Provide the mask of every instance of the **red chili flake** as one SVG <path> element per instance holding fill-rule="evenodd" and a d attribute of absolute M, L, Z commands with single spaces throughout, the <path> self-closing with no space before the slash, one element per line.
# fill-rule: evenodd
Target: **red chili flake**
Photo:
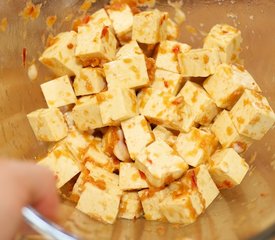
<path fill-rule="evenodd" d="M 151 164 L 153 164 L 152 160 L 148 159 L 146 160 Z"/>
<path fill-rule="evenodd" d="M 160 23 L 160 25 L 162 25 L 166 19 L 166 15 L 165 15 L 161 18 Z"/>
<path fill-rule="evenodd" d="M 196 176 L 194 171 L 192 171 L 194 170 L 190 171 L 190 176 L 192 187 L 193 188 L 197 188 L 197 181 Z"/>
<path fill-rule="evenodd" d="M 24 68 L 26 66 L 26 62 L 27 50 L 28 49 L 24 48 L 22 50 L 22 61 Z"/>
<path fill-rule="evenodd" d="M 180 47 L 181 46 L 177 45 L 173 47 L 172 51 L 176 54 L 178 54 L 180 51 Z"/>
<path fill-rule="evenodd" d="M 86 24 L 90 21 L 90 17 L 91 16 L 87 15 L 83 17 L 82 22 L 82 23 Z"/>
<path fill-rule="evenodd" d="M 143 172 L 139 170 L 140 177 L 145 180 L 146 180 L 146 176 Z"/>
<path fill-rule="evenodd" d="M 105 26 L 102 31 L 101 38 L 105 37 L 107 35 L 109 27 L 107 26 Z"/>
<path fill-rule="evenodd" d="M 169 83 L 166 81 L 164 81 L 164 85 L 167 89 L 169 87 Z"/>
<path fill-rule="evenodd" d="M 68 49 L 71 49 L 75 46 L 71 43 L 69 43 L 67 46 Z"/>
<path fill-rule="evenodd" d="M 173 101 L 172 100 L 172 104 L 177 105 L 181 104 L 184 100 L 183 96 L 181 96 L 177 98 Z"/>

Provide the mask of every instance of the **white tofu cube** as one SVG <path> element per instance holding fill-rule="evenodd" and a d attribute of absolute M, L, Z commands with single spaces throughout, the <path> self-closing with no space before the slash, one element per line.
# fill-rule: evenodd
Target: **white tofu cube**
<path fill-rule="evenodd" d="M 178 61 L 178 54 L 188 52 L 191 48 L 189 45 L 182 43 L 174 41 L 170 41 L 166 40 L 167 41 L 163 41 L 160 43 L 156 59 L 156 68 L 161 69 L 177 73 L 181 73 L 180 72 Z"/>
<path fill-rule="evenodd" d="M 158 90 L 154 90 L 151 94 L 145 103 L 144 107 L 143 107 L 139 109 L 141 114 L 143 115 L 152 123 L 176 130 L 181 130 L 181 124 L 182 118 L 180 110 L 180 106 L 184 103 L 182 97 L 178 98 L 167 92 L 165 92 Z"/>
<path fill-rule="evenodd" d="M 157 69 L 155 73 L 155 78 L 151 86 L 154 89 L 158 89 L 162 91 L 168 92 L 175 96 L 176 95 L 177 95 L 179 91 L 183 84 L 183 79 L 181 75 L 180 74 L 171 72 L 164 70 Z"/>
<path fill-rule="evenodd" d="M 239 133 L 234 125 L 233 121 L 232 120 L 228 111 L 225 110 L 219 114 L 216 118 L 212 126 L 211 127 L 211 131 L 214 133 L 221 144 L 223 148 L 232 148 L 238 153 L 244 153 L 253 142 L 253 140 L 240 134 Z"/>
<path fill-rule="evenodd" d="M 185 77 L 207 77 L 215 73 L 217 67 L 220 63 L 219 54 L 217 50 L 215 49 L 192 49 L 192 50 L 182 53 L 178 54 L 178 58 L 180 70 L 181 74 Z"/>
<path fill-rule="evenodd" d="M 102 141 L 103 145 L 103 149 L 106 154 L 111 157 L 118 160 L 127 162 L 131 161 L 130 157 L 129 152 L 126 145 L 124 136 L 123 132 L 120 127 L 109 127 L 107 131 L 104 133 Z"/>
<path fill-rule="evenodd" d="M 145 175 L 141 172 L 135 167 L 134 163 L 120 163 L 119 181 L 119 185 L 120 189 L 125 191 L 128 190 L 138 190 L 146 188 L 148 188 L 148 184 L 147 184 Z"/>
<path fill-rule="evenodd" d="M 223 108 L 231 109 L 243 93 L 245 89 L 249 89 L 257 91 L 261 91 L 259 87 L 255 81 L 249 73 L 245 70 L 232 65 L 222 64 L 217 67 L 216 73 L 208 78 L 203 84 L 203 86 L 208 93 L 214 101 L 218 107 Z"/>
<path fill-rule="evenodd" d="M 82 68 L 79 73 L 74 80 L 74 81 L 73 85 L 76 96 L 80 96 L 94 94 L 98 93 L 102 91 L 107 87 L 103 74 L 102 70 L 98 68 Z"/>
<path fill-rule="evenodd" d="M 234 106 L 230 112 L 231 117 L 235 126 L 240 134 L 244 135 L 251 138 L 255 140 L 260 140 L 267 132 L 273 125 L 275 121 L 275 115 L 268 102 L 267 99 L 258 93 L 250 90 L 245 90 L 242 96 Z"/>
<path fill-rule="evenodd" d="M 134 160 L 135 160 L 137 155 L 141 150 L 154 141 L 154 137 L 149 124 L 143 115 L 139 115 L 125 121 L 121 122 L 122 129 L 125 137 L 126 142 L 130 155 L 130 157 Z"/>
<path fill-rule="evenodd" d="M 80 172 L 80 166 L 77 162 L 73 156 L 64 144 L 59 144 L 54 147 L 54 148 L 47 156 L 37 163 L 41 165 L 48 167 L 55 174 L 57 181 L 57 188 L 60 188 Z"/>
<path fill-rule="evenodd" d="M 87 150 L 90 143 L 93 141 L 94 137 L 91 135 L 87 133 L 82 133 L 77 130 L 78 129 L 73 128 L 71 129 L 70 130 L 68 136 L 64 139 L 64 143 L 65 143 L 67 147 L 73 155 L 79 162 L 83 162 L 83 157 Z"/>
<path fill-rule="evenodd" d="M 238 155 L 232 148 L 227 148 L 229 149 L 225 149 L 217 151 L 216 153 L 212 155 L 209 165 L 209 171 L 211 175 L 211 176 L 219 189 L 222 189 L 231 188 L 241 183 L 241 182 L 245 176 L 249 169 L 249 167 L 245 160 Z"/>
<path fill-rule="evenodd" d="M 75 124 L 79 130 L 84 131 L 92 130 L 93 129 L 100 128 L 105 126 L 102 122 L 99 105 L 96 96 L 87 96 L 79 99 L 76 104 L 72 111 L 72 114 Z"/>
<path fill-rule="evenodd" d="M 183 96 L 184 100 L 188 105 L 192 107 L 192 110 L 195 117 L 195 122 L 196 122 L 202 125 L 209 125 L 212 121 L 214 117 L 218 114 L 218 109 L 216 105 L 203 88 L 199 85 L 193 82 L 189 81 L 188 80 L 180 92 L 179 95 Z"/>
<path fill-rule="evenodd" d="M 139 197 L 141 201 L 144 213 L 144 216 L 146 220 L 166 220 L 163 214 L 161 213 L 159 205 L 168 193 L 169 192 L 168 188 L 165 188 L 161 190 L 154 189 L 150 188 L 152 189 L 146 189 L 138 192 Z"/>
<path fill-rule="evenodd" d="M 169 18 L 168 17 L 167 24 L 167 40 L 171 40 L 170 41 L 177 39 L 179 35 L 179 28 L 177 24 L 172 20 Z"/>
<path fill-rule="evenodd" d="M 92 27 L 87 25 L 78 27 L 77 41 L 77 45 L 75 51 L 75 55 L 81 62 L 84 67 L 89 66 L 94 66 L 99 64 L 102 60 L 109 61 L 115 58 L 116 49 L 117 45 L 117 41 L 112 31 L 109 26 L 96 25 Z"/>
<path fill-rule="evenodd" d="M 132 41 L 124 45 L 120 48 L 116 54 L 116 59 L 130 58 L 135 56 L 138 55 L 142 55 L 143 53 L 141 49 L 136 41 Z"/>
<path fill-rule="evenodd" d="M 142 205 L 137 192 L 124 192 L 121 199 L 118 217 L 120 218 L 127 219 L 131 220 L 139 218 L 143 213 Z"/>
<path fill-rule="evenodd" d="M 107 7 L 107 11 L 112 22 L 114 29 L 115 33 L 119 40 L 121 44 L 129 42 L 131 40 L 133 23 L 133 14 L 130 7 L 126 4 L 116 4 L 112 5 L 112 4 L 108 6 Z"/>
<path fill-rule="evenodd" d="M 137 115 L 137 102 L 135 92 L 136 91 L 124 88 L 112 88 L 114 89 L 110 89 L 106 92 L 104 92 L 97 94 L 97 100 L 99 104 L 102 121 L 104 125 L 116 125 L 120 124 L 120 122 L 128 119 Z"/>
<path fill-rule="evenodd" d="M 237 29 L 229 25 L 225 24 L 217 24 L 211 29 L 204 42 L 204 46 L 203 47 L 207 49 L 211 48 L 215 48 L 218 49 L 220 57 L 222 63 L 232 63 L 238 61 L 239 54 L 241 50 L 241 45 L 242 39 L 240 30 Z"/>
<path fill-rule="evenodd" d="M 179 155 L 190 165 L 194 167 L 196 167 L 200 165 L 201 164 L 205 163 L 217 148 L 218 144 L 218 142 L 214 134 L 208 133 L 204 131 L 195 128 L 191 128 L 193 129 L 188 133 L 182 133 L 179 135 L 175 144 L 175 148 Z"/>
<path fill-rule="evenodd" d="M 174 180 L 179 178 L 187 171 L 188 167 L 187 163 L 166 143 L 163 141 L 155 141 L 140 152 L 135 162 L 136 167 L 143 172 L 146 176 L 148 181 L 152 186 L 156 187 L 160 187 L 170 183 Z"/>
<path fill-rule="evenodd" d="M 159 125 L 153 129 L 153 133 L 156 141 L 165 141 L 169 146 L 173 146 L 175 144 L 177 137 L 176 135 L 175 135 L 170 131 L 164 127 L 163 127 Z"/>
<path fill-rule="evenodd" d="M 132 39 L 137 41 L 141 43 L 150 44 L 155 44 L 160 42 L 166 40 L 167 36 L 167 25 L 168 13 L 164 12 L 160 12 L 159 10 L 155 9 L 156 10 L 146 11 L 139 13 L 134 16 L 133 26 Z"/>
<path fill-rule="evenodd" d="M 111 20 L 108 15 L 105 9 L 101 9 L 93 13 L 89 18 L 89 20 L 87 24 L 88 25 L 93 28 L 94 26 L 98 26 L 102 25 L 103 26 L 107 26 L 112 27 L 112 23 Z"/>
<path fill-rule="evenodd" d="M 66 124 L 63 116 L 59 109 L 55 108 L 52 108 L 48 109 L 40 109 L 28 114 L 27 117 L 34 133 L 38 141 L 45 141 L 49 142 L 54 141 L 58 141 L 62 139 L 67 136 L 68 132 L 68 128 Z"/>
<path fill-rule="evenodd" d="M 77 60 L 74 54 L 75 49 L 76 45 L 76 39 L 77 33 L 73 31 L 69 32 L 63 32 L 57 35 L 52 41 L 52 45 L 47 48 L 43 53 L 39 59 L 40 63 L 41 62 L 50 69 L 58 76 L 62 76 L 66 75 L 71 76 L 77 75 L 82 66 Z"/>
<path fill-rule="evenodd" d="M 47 82 L 42 84 L 41 87 L 44 97 L 47 103 L 48 107 L 60 107 L 75 103 L 77 100 L 68 76 L 64 76 Z"/>
<path fill-rule="evenodd" d="M 108 63 L 104 64 L 104 70 L 106 78 L 108 84 L 108 88 L 120 87 L 123 88 L 134 88 L 134 89 L 143 87 L 148 86 L 150 82 L 147 71 L 145 59 L 145 55 L 137 55 L 135 56 L 129 57 L 121 59 Z"/>

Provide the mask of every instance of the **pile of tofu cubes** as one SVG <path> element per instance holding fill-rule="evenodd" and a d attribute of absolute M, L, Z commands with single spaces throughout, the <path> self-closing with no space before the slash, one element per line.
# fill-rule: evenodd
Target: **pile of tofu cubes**
<path fill-rule="evenodd" d="M 51 45 L 42 54 L 40 61 L 57 75 L 56 79 L 46 82 L 40 86 L 49 108 L 36 110 L 27 116 L 36 137 L 39 141 L 56 143 L 38 164 L 49 167 L 56 176 L 58 189 L 69 183 L 74 184 L 69 198 L 76 203 L 76 208 L 93 218 L 106 223 L 114 223 L 117 218 L 134 219 L 144 216 L 147 220 L 167 221 L 171 223 L 188 224 L 193 223 L 217 197 L 219 190 L 231 188 L 241 183 L 249 168 L 242 155 L 255 140 L 260 140 L 274 124 L 275 115 L 254 79 L 238 62 L 242 39 L 240 31 L 228 25 L 216 25 L 211 29 L 204 42 L 203 48 L 193 49 L 189 45 L 177 41 L 179 31 L 178 27 L 169 17 L 168 13 L 153 9 L 133 13 L 131 8 L 125 3 L 109 5 L 84 19 L 76 31 L 61 32 L 51 41 Z"/>

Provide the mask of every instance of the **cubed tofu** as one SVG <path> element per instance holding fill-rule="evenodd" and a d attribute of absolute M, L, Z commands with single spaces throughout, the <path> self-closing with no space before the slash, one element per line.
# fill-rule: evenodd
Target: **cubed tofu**
<path fill-rule="evenodd" d="M 239 133 L 234 125 L 232 120 L 228 111 L 225 110 L 219 114 L 216 118 L 212 126 L 211 127 L 211 131 L 214 133 L 221 144 L 223 148 L 232 148 L 238 153 L 244 153 L 253 142 L 253 140 L 252 139 L 242 135 Z"/>
<path fill-rule="evenodd" d="M 184 77 L 207 77 L 215 73 L 217 67 L 220 63 L 219 54 L 217 50 L 215 49 L 192 49 L 192 50 L 182 53 L 178 54 L 178 57 L 180 72 Z"/>
<path fill-rule="evenodd" d="M 208 133 L 199 129 L 195 128 L 191 128 L 193 129 L 188 133 L 182 133 L 179 135 L 175 144 L 175 148 L 178 153 L 187 163 L 193 167 L 196 167 L 206 162 L 214 152 L 217 148 L 218 144 L 218 142 L 214 134 Z"/>
<path fill-rule="evenodd" d="M 133 26 L 132 39 L 145 44 L 156 44 L 167 39 L 167 25 L 168 13 L 164 12 L 160 12 L 159 10 L 155 9 L 156 10 L 146 11 L 139 13 L 134 16 Z"/>
<path fill-rule="evenodd" d="M 138 55 L 142 55 L 143 53 L 141 49 L 136 41 L 131 41 L 120 48 L 116 54 L 116 59 L 130 58 L 135 56 Z"/>
<path fill-rule="evenodd" d="M 163 141 L 156 141 L 151 144 L 145 148 L 138 154 L 135 162 L 135 166 L 147 176 L 147 180 L 150 184 L 155 187 L 161 187 L 172 182 L 174 180 L 179 178 L 187 171 L 188 167 L 187 163 L 166 143 Z"/>
<path fill-rule="evenodd" d="M 157 69 L 155 73 L 155 79 L 152 84 L 151 87 L 154 89 L 158 89 L 162 91 L 168 92 L 175 96 L 176 95 L 177 95 L 183 84 L 183 78 L 180 74 L 171 72 L 164 70 Z"/>
<path fill-rule="evenodd" d="M 166 40 L 167 41 L 163 41 L 160 43 L 156 59 L 156 68 L 161 69 L 177 73 L 181 73 L 180 72 L 178 61 L 178 54 L 188 52 L 191 48 L 189 45 L 182 43 L 174 41 L 170 41 Z"/>
<path fill-rule="evenodd" d="M 109 127 L 107 131 L 104 133 L 102 143 L 103 141 L 103 149 L 104 151 L 107 155 L 116 159 L 117 158 L 118 160 L 127 162 L 131 161 L 129 152 L 127 147 L 125 141 L 124 135 L 122 129 L 119 127 Z"/>
<path fill-rule="evenodd" d="M 175 135 L 170 131 L 164 127 L 163 127 L 159 125 L 153 129 L 153 133 L 156 141 L 165 141 L 169 146 L 173 146 L 175 144 L 177 137 L 176 135 Z"/>
<path fill-rule="evenodd" d="M 141 172 L 135 167 L 134 163 L 120 163 L 119 181 L 119 185 L 120 189 L 125 191 L 128 190 L 138 190 L 146 188 L 148 188 L 148 184 L 147 184 L 145 175 Z"/>
<path fill-rule="evenodd" d="M 162 201 L 169 192 L 168 188 L 165 188 L 161 190 L 159 190 L 151 188 L 152 189 L 146 189 L 138 192 L 139 197 L 141 201 L 144 213 L 144 216 L 146 220 L 166 220 L 163 214 L 161 213 L 160 208 L 159 206 Z"/>
<path fill-rule="evenodd" d="M 86 131 L 98 128 L 104 127 L 104 125 L 102 122 L 99 105 L 96 96 L 87 96 L 79 99 L 76 104 L 72 111 L 72 114 L 75 124 L 79 130 L 84 131 Z"/>
<path fill-rule="evenodd" d="M 192 186 L 192 182 L 188 178 L 184 178 L 184 180 L 177 182 L 172 183 L 169 187 L 169 192 L 160 204 L 160 211 L 170 223 L 183 224 L 187 225 L 192 223 L 196 221 L 197 217 L 204 211 L 205 205 L 200 193 L 197 188 Z"/>
<path fill-rule="evenodd" d="M 153 89 L 151 88 L 142 88 L 137 95 L 137 101 L 139 113 L 142 114 L 142 112 L 143 112 L 147 102 L 150 98 L 153 92 Z"/>
<path fill-rule="evenodd" d="M 40 109 L 28 114 L 27 117 L 34 133 L 38 141 L 44 141 L 49 142 L 54 141 L 58 141 L 62 139 L 67 136 L 68 132 L 68 128 L 66 124 L 63 116 L 61 112 L 58 108 L 52 108 L 48 109 Z"/>
<path fill-rule="evenodd" d="M 167 23 L 167 40 L 171 40 L 170 41 L 177 39 L 179 35 L 179 28 L 178 26 L 172 19 L 168 18 Z"/>
<path fill-rule="evenodd" d="M 86 25 L 78 27 L 78 31 L 76 44 L 75 55 L 81 62 L 84 67 L 89 66 L 94 66 L 99 64 L 102 60 L 106 61 L 110 61 L 115 58 L 117 43 L 117 41 L 112 31 L 109 26 L 96 25 L 93 27 Z"/>
<path fill-rule="evenodd" d="M 68 76 L 63 76 L 56 79 L 47 82 L 42 84 L 41 87 L 44 97 L 47 103 L 48 107 L 60 107 L 75 103 L 77 99 L 73 90 L 70 80 Z"/>
<path fill-rule="evenodd" d="M 81 65 L 76 58 L 74 54 L 75 49 L 76 45 L 76 39 L 77 33 L 73 31 L 68 32 L 63 32 L 59 34 L 51 40 L 51 45 L 45 50 L 38 60 L 50 69 L 58 76 L 62 76 L 66 75 L 71 76 L 77 75 L 82 66 Z"/>
<path fill-rule="evenodd" d="M 189 81 L 188 80 L 180 92 L 179 95 L 183 96 L 184 100 L 188 105 L 192 107 L 192 110 L 195 117 L 195 122 L 196 122 L 202 125 L 209 125 L 217 114 L 218 114 L 218 109 L 215 103 L 214 102 L 207 93 L 201 86 L 196 83 Z"/>
<path fill-rule="evenodd" d="M 138 55 L 134 56 L 121 59 L 108 63 L 104 64 L 104 70 L 106 78 L 108 84 L 108 88 L 120 87 L 123 88 L 131 88 L 135 89 L 147 86 L 150 82 L 146 67 L 145 56 L 143 55 Z"/>
<path fill-rule="evenodd" d="M 233 65 L 222 64 L 217 67 L 216 73 L 208 78 L 203 84 L 203 86 L 207 92 L 214 101 L 218 107 L 223 108 L 231 109 L 244 92 L 244 89 L 249 89 L 254 90 L 259 92 L 261 91 L 259 87 L 251 75 L 245 70 L 240 67 L 237 67 Z"/>
<path fill-rule="evenodd" d="M 112 4 L 108 6 L 107 7 L 107 11 L 112 22 L 115 33 L 119 40 L 121 44 L 122 44 L 126 43 L 130 41 L 132 36 L 133 18 L 133 14 L 130 8 L 127 4 L 116 4 L 112 5 Z"/>
<path fill-rule="evenodd" d="M 76 128 L 71 128 L 68 135 L 64 140 L 64 144 L 65 143 L 67 147 L 76 159 L 80 162 L 84 161 L 83 160 L 83 157 L 87 150 L 90 143 L 93 141 L 94 137 L 91 135 L 87 133 L 83 133 L 79 132 Z"/>
<path fill-rule="evenodd" d="M 120 218 L 127 219 L 131 220 L 139 218 L 143 213 L 142 205 L 137 192 L 124 192 L 121 199 L 118 217 Z"/>
<path fill-rule="evenodd" d="M 207 49 L 211 48 L 215 48 L 218 49 L 220 57 L 222 63 L 232 63 L 237 61 L 239 57 L 239 54 L 241 50 L 241 47 L 242 39 L 240 30 L 237 29 L 229 25 L 225 24 L 217 24 L 211 29 L 204 42 L 204 46 L 203 47 Z"/>
<path fill-rule="evenodd" d="M 254 91 L 249 90 L 245 90 L 242 96 L 234 106 L 230 112 L 230 115 L 233 121 L 233 122 L 239 133 L 255 140 L 260 140 L 267 132 L 273 125 L 275 121 L 275 115 L 269 104 L 267 99 L 258 93 Z"/>
<path fill-rule="evenodd" d="M 154 141 L 154 136 L 151 130 L 151 128 L 144 116 L 140 115 L 139 115 L 125 121 L 121 122 L 122 129 L 125 137 L 126 142 L 130 155 L 130 157 L 134 160 L 135 160 L 137 155 L 141 150 Z"/>
<path fill-rule="evenodd" d="M 248 165 L 243 158 L 238 155 L 232 148 L 228 148 L 226 149 L 220 150 L 211 156 L 211 159 L 209 165 L 209 171 L 211 175 L 211 176 L 219 189 L 224 189 L 231 188 L 241 183 L 249 169 Z"/>
<path fill-rule="evenodd" d="M 79 164 L 64 144 L 57 144 L 59 145 L 55 146 L 53 150 L 44 158 L 42 160 L 38 162 L 38 164 L 49 168 L 55 175 L 57 180 L 56 184 L 58 189 L 59 188 L 60 188 L 80 172 L 80 166 Z"/>
<path fill-rule="evenodd" d="M 103 124 L 108 125 L 119 125 L 121 121 L 127 120 L 128 119 L 137 115 L 138 110 L 137 109 L 137 102 L 135 92 L 136 91 L 124 88 L 112 88 L 114 89 L 109 89 L 108 91 L 97 94 L 97 100 L 99 104 L 100 110 L 101 115 Z"/>
<path fill-rule="evenodd" d="M 88 25 L 93 28 L 95 26 L 105 26 L 112 27 L 112 23 L 111 20 L 108 15 L 105 9 L 103 8 L 93 13 L 89 18 L 89 20 L 87 24 Z"/>
<path fill-rule="evenodd" d="M 139 109 L 140 113 L 146 117 L 151 123 L 158 125 L 162 125 L 168 128 L 176 130 L 181 130 L 182 114 L 181 116 L 180 108 L 183 103 L 182 97 L 176 97 L 168 92 L 164 92 L 160 90 L 154 90 L 150 95 L 142 108 Z"/>
<path fill-rule="evenodd" d="M 98 68 L 91 68 L 87 67 L 80 70 L 79 74 L 75 77 L 73 85 L 76 96 L 81 96 L 99 93 L 105 89 L 106 89 L 107 85 L 105 80 L 103 74 L 102 70 Z"/>

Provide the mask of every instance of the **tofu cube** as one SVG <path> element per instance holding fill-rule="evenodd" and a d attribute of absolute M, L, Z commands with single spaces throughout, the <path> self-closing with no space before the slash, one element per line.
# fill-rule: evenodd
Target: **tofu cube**
<path fill-rule="evenodd" d="M 77 42 L 76 40 L 77 45 L 75 51 L 75 55 L 81 62 L 84 67 L 98 65 L 102 60 L 109 61 L 115 58 L 117 43 L 117 41 L 112 31 L 109 26 L 96 25 L 93 27 L 86 25 L 78 27 Z"/>
<path fill-rule="evenodd" d="M 88 25 L 93 28 L 95 26 L 105 26 L 112 27 L 112 23 L 111 20 L 108 15 L 105 9 L 103 8 L 93 13 L 89 18 L 89 20 L 87 24 Z"/>
<path fill-rule="evenodd" d="M 106 125 L 116 125 L 120 124 L 120 122 L 128 119 L 137 115 L 137 102 L 135 92 L 136 91 L 124 88 L 112 88 L 114 89 L 109 89 L 108 91 L 97 94 L 97 99 L 100 109 L 103 124 Z"/>
<path fill-rule="evenodd" d="M 40 161 L 39 160 L 38 164 L 49 168 L 55 174 L 57 181 L 56 186 L 57 184 L 57 188 L 61 188 L 63 185 L 69 181 L 80 172 L 80 166 L 77 162 L 73 156 L 64 144 L 59 144 L 54 147 L 54 148 L 47 156 Z"/>
<path fill-rule="evenodd" d="M 179 135 L 175 144 L 175 148 L 178 153 L 186 162 L 187 163 L 193 167 L 196 167 L 203 163 L 208 162 L 207 161 L 217 148 L 218 144 L 218 142 L 214 134 L 208 133 L 199 129 L 195 128 L 191 128 L 193 129 L 188 133 L 182 133 Z"/>
<path fill-rule="evenodd" d="M 53 39 L 50 46 L 44 51 L 39 59 L 39 61 L 49 68 L 51 70 L 58 76 L 62 76 L 66 75 L 70 76 L 74 76 L 78 73 L 82 66 L 81 65 L 76 58 L 74 54 L 75 49 L 76 45 L 76 39 L 77 33 L 73 31 L 68 32 L 64 32 L 59 34 L 55 37 Z"/>
<path fill-rule="evenodd" d="M 152 186 L 157 187 L 161 187 L 172 182 L 174 180 L 179 178 L 187 171 L 188 167 L 187 163 L 166 143 L 163 141 L 155 141 L 140 152 L 135 162 L 136 167 L 143 172 L 146 176 L 148 181 Z"/>
<path fill-rule="evenodd" d="M 242 135 L 238 132 L 232 120 L 228 111 L 225 110 L 219 114 L 216 118 L 212 126 L 211 127 L 211 131 L 214 133 L 221 144 L 223 148 L 232 148 L 238 153 L 244 153 L 253 142 L 253 140 L 252 139 Z"/>
<path fill-rule="evenodd" d="M 159 46 L 159 47 L 156 60 L 156 68 L 161 69 L 177 73 L 181 73 L 180 72 L 178 61 L 178 54 L 188 52 L 191 48 L 189 45 L 174 41 L 170 41 L 166 40 L 167 41 L 162 41 Z"/>
<path fill-rule="evenodd" d="M 240 134 L 246 136 L 255 140 L 260 140 L 267 132 L 273 125 L 275 121 L 275 115 L 268 102 L 266 98 L 254 91 L 249 90 L 245 90 L 242 96 L 234 106 L 230 112 L 231 117 L 235 126 Z"/>
<path fill-rule="evenodd" d="M 118 217 L 120 218 L 127 219 L 131 220 L 139 218 L 143 213 L 142 205 L 137 192 L 124 192 L 121 199 Z"/>
<path fill-rule="evenodd" d="M 120 48 L 116 54 L 116 59 L 120 59 L 127 58 L 135 57 L 137 55 L 143 55 L 143 53 L 141 49 L 136 41 L 132 41 L 124 45 Z"/>
<path fill-rule="evenodd" d="M 241 182 L 250 168 L 243 158 L 241 158 L 232 148 L 228 148 L 226 149 L 220 150 L 216 152 L 216 153 L 212 155 L 209 165 L 209 171 L 211 175 L 211 176 L 219 189 L 224 189 L 231 188 L 241 183 Z"/>
<path fill-rule="evenodd" d="M 203 86 L 207 92 L 214 101 L 218 107 L 223 108 L 231 109 L 244 92 L 244 89 L 249 89 L 257 91 L 261 91 L 259 87 L 255 81 L 249 73 L 245 70 L 232 65 L 222 64 L 217 67 L 216 73 L 208 78 L 203 84 Z"/>
<path fill-rule="evenodd" d="M 150 189 L 146 189 L 138 192 L 139 197 L 141 201 L 144 213 L 144 216 L 146 220 L 166 220 L 166 219 L 162 213 L 161 213 L 159 205 L 168 193 L 169 192 L 168 188 L 165 188 L 161 190 L 152 188 Z"/>
<path fill-rule="evenodd" d="M 155 9 L 156 10 L 146 11 L 139 13 L 134 16 L 133 25 L 132 39 L 138 41 L 139 43 L 150 44 L 156 44 L 167 39 L 167 25 L 168 13 L 164 12 L 160 12 L 159 10 Z"/>
<path fill-rule="evenodd" d="M 87 96 L 79 99 L 76 104 L 72 111 L 73 121 L 74 119 L 75 124 L 79 130 L 84 131 L 92 130 L 93 129 L 100 128 L 105 126 L 102 122 L 99 105 L 96 96 Z"/>
<path fill-rule="evenodd" d="M 43 141 L 49 142 L 54 141 L 58 141 L 66 137 L 68 133 L 68 128 L 66 124 L 63 116 L 60 110 L 56 108 L 52 108 L 48 109 L 40 109 L 28 114 L 27 117 L 34 133 L 38 141 Z"/>
<path fill-rule="evenodd" d="M 43 94 L 49 108 L 52 107 L 60 107 L 75 103 L 77 100 L 68 76 L 64 76 L 47 82 L 42 84 L 41 87 Z"/>
<path fill-rule="evenodd" d="M 185 102 L 192 107 L 192 110 L 195 117 L 195 122 L 196 122 L 202 125 L 209 125 L 217 114 L 218 114 L 218 109 L 215 103 L 214 102 L 203 88 L 199 85 L 193 82 L 189 81 L 188 80 L 180 92 L 179 95 L 183 96 Z"/>
<path fill-rule="evenodd" d="M 192 50 L 182 53 L 178 54 L 178 57 L 180 72 L 184 77 L 207 77 L 215 73 L 217 67 L 220 63 L 219 54 L 217 50 L 215 49 L 192 49 Z"/>
<path fill-rule="evenodd" d="M 153 89 L 151 88 L 142 88 L 139 92 L 137 96 L 137 101 L 139 113 L 142 114 L 143 112 L 147 102 L 150 98 L 153 92 Z"/>
<path fill-rule="evenodd" d="M 74 89 L 76 96 L 80 96 L 94 94 L 98 93 L 102 91 L 107 87 L 103 74 L 102 70 L 98 68 L 83 68 L 76 77 L 73 84 Z"/>
<path fill-rule="evenodd" d="M 149 124 L 143 115 L 139 115 L 132 118 L 122 122 L 121 125 L 125 138 L 126 142 L 130 155 L 130 157 L 134 160 L 135 160 L 137 155 L 141 150 L 154 141 L 154 137 Z"/>
<path fill-rule="evenodd" d="M 133 18 L 133 14 L 130 8 L 127 4 L 112 4 L 108 6 L 107 7 L 107 11 L 112 22 L 115 33 L 121 44 L 126 43 L 130 41 L 132 36 Z"/>
<path fill-rule="evenodd" d="M 180 110 L 179 111 L 181 103 L 182 105 L 183 99 L 178 98 L 167 92 L 165 92 L 158 90 L 156 90 L 152 92 L 147 101 L 143 107 L 139 109 L 141 114 L 145 116 L 150 122 L 155 124 L 158 125 L 162 125 L 165 127 L 176 130 L 180 130 L 182 118 Z"/>
<path fill-rule="evenodd" d="M 129 152 L 126 145 L 124 136 L 123 132 L 120 127 L 109 127 L 107 131 L 104 133 L 102 141 L 103 145 L 103 149 L 106 154 L 111 157 L 119 160 L 128 162 L 132 160 L 130 158 Z"/>
<path fill-rule="evenodd" d="M 71 128 L 68 135 L 64 140 L 64 142 L 67 147 L 73 155 L 79 162 L 83 162 L 83 157 L 87 150 L 90 143 L 93 141 L 94 137 L 91 135 L 87 133 L 83 133 L 79 132 L 76 128 Z"/>
<path fill-rule="evenodd" d="M 209 33 L 205 39 L 203 47 L 207 49 L 211 48 L 215 48 L 218 49 L 220 57 L 222 63 L 232 63 L 238 61 L 239 54 L 241 50 L 241 47 L 242 39 L 240 30 L 237 29 L 229 25 L 225 24 L 218 24 L 213 27 L 212 28 Z"/>
<path fill-rule="evenodd" d="M 153 129 L 153 133 L 156 141 L 165 141 L 169 146 L 173 146 L 175 144 L 177 137 L 176 135 L 175 135 L 170 131 L 164 127 L 163 127 L 159 125 Z"/>
<path fill-rule="evenodd" d="M 167 21 L 167 40 L 171 40 L 170 41 L 177 39 L 179 35 L 179 28 L 177 24 L 172 20 L 170 19 L 172 18 L 168 18 Z"/>
<path fill-rule="evenodd" d="M 147 188 L 149 187 L 146 181 L 146 178 L 143 173 L 138 170 L 135 166 L 134 163 L 122 163 L 121 161 L 120 166 L 119 181 L 119 185 L 120 189 L 124 191 L 133 190 L 138 190 L 142 189 Z"/>
<path fill-rule="evenodd" d="M 155 73 L 155 78 L 151 86 L 154 89 L 158 89 L 163 91 L 168 92 L 175 96 L 176 95 L 177 95 L 182 86 L 183 82 L 183 79 L 181 75 L 177 73 L 175 73 L 164 70 L 157 69 Z"/>
<path fill-rule="evenodd" d="M 108 63 L 104 64 L 104 70 L 109 89 L 116 87 L 127 88 L 131 88 L 135 89 L 147 86 L 150 82 L 147 71 L 145 59 L 145 55 L 137 55 L 130 57 L 121 59 Z"/>

